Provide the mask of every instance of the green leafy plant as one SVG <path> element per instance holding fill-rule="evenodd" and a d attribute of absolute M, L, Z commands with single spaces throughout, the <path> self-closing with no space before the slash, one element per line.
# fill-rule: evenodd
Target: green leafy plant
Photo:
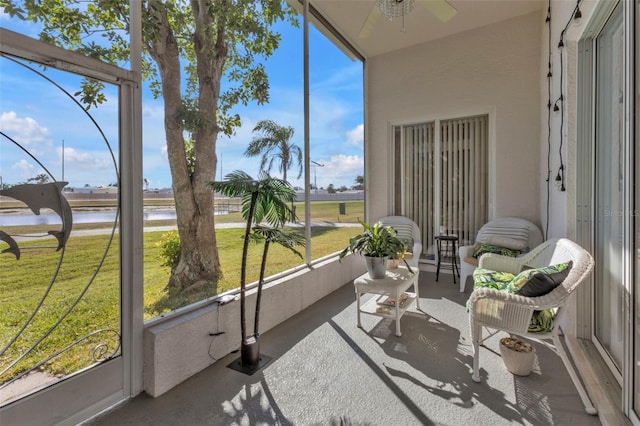
<path fill-rule="evenodd" d="M 379 222 L 373 225 L 360 221 L 365 231 L 353 237 L 349 240 L 349 244 L 340 252 L 339 257 L 342 258 L 349 253 L 358 253 L 374 257 L 398 257 L 407 251 L 406 242 L 397 237 L 396 231 L 390 226 L 386 226 Z"/>
<path fill-rule="evenodd" d="M 157 244 L 160 248 L 160 256 L 163 260 L 162 266 L 167 266 L 174 268 L 178 263 L 180 257 L 181 247 L 179 235 L 177 231 L 170 231 L 161 235 L 161 240 Z"/>

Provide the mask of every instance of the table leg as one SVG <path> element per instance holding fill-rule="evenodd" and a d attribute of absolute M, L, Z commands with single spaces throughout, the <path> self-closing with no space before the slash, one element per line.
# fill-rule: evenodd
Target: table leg
<path fill-rule="evenodd" d="M 419 311 L 420 307 L 420 304 L 419 299 L 420 301 L 419 290 L 419 286 L 418 277 L 416 276 L 415 275 L 413 279 L 413 283 L 416 299 L 416 307 Z"/>
<path fill-rule="evenodd" d="M 401 337 L 400 324 L 400 298 L 401 292 L 400 292 L 398 287 L 396 287 L 395 294 L 395 305 L 396 327 L 396 336 Z"/>
<path fill-rule="evenodd" d="M 360 293 L 356 290 L 357 309 L 357 324 L 358 328 L 362 328 L 360 316 L 361 315 L 360 306 Z"/>
<path fill-rule="evenodd" d="M 438 282 L 439 278 L 439 273 L 441 265 L 441 243 L 440 239 L 436 239 L 437 251 L 437 258 L 438 256 L 437 263 L 436 278 L 436 282 Z"/>

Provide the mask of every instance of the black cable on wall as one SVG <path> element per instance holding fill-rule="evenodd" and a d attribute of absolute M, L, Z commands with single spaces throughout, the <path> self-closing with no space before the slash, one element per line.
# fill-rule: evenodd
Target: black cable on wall
<path fill-rule="evenodd" d="M 559 146 L 558 151 L 560 163 L 555 179 L 558 189 L 563 192 L 566 191 L 565 178 L 566 166 L 564 162 L 563 152 L 564 142 L 564 129 L 565 101 L 566 97 L 564 93 L 564 61 L 563 50 L 565 46 L 564 39 L 566 33 L 570 25 L 583 17 L 580 8 L 581 0 L 577 0 L 576 5 L 560 35 L 558 46 L 560 62 L 559 96 L 552 105 L 552 49 L 551 42 L 552 38 L 551 23 L 552 14 L 551 11 L 551 0 L 549 0 L 546 21 L 548 25 L 548 72 L 547 76 L 548 88 L 548 99 L 547 103 L 548 113 L 548 133 L 547 172 L 547 199 L 545 237 L 545 241 L 548 237 L 550 214 L 551 166 L 551 122 L 552 114 L 560 114 L 559 141 Z"/>
<path fill-rule="evenodd" d="M 547 141 L 548 145 L 547 160 L 547 176 L 546 180 L 547 188 L 546 219 L 544 236 L 546 241 L 548 234 L 550 217 L 550 186 L 551 166 L 550 162 L 551 160 L 551 99 L 552 75 L 552 49 L 551 42 L 552 38 L 551 23 L 552 14 L 551 13 L 551 0 L 549 0 L 547 14 L 545 21 L 548 26 L 548 71 L 547 75 L 548 97 L 547 107 L 548 111 L 548 130 Z"/>

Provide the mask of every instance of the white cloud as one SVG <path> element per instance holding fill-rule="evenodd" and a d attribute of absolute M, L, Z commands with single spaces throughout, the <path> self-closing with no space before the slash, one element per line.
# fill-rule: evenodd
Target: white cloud
<path fill-rule="evenodd" d="M 331 156 L 330 161 L 325 166 L 328 172 L 336 176 L 353 175 L 354 180 L 357 174 L 362 174 L 364 163 L 363 157 L 358 155 L 349 155 L 339 154 Z"/>
<path fill-rule="evenodd" d="M 345 186 L 349 188 L 354 185 L 356 176 L 364 174 L 364 161 L 362 156 L 358 155 L 335 154 L 328 159 L 323 159 L 317 162 L 324 165 L 320 166 L 311 167 L 310 176 L 311 183 L 317 182 L 318 187 L 326 188 L 330 183 L 336 187 Z M 304 178 L 297 180 L 291 180 L 294 186 L 304 186 Z"/>
<path fill-rule="evenodd" d="M 96 173 L 113 171 L 115 176 L 115 169 L 113 161 L 110 155 L 105 151 L 99 151 L 95 152 L 78 150 L 69 147 L 65 147 L 64 151 L 65 167 L 71 170 L 77 169 L 90 170 Z M 62 149 L 58 149 L 59 155 Z"/>
<path fill-rule="evenodd" d="M 347 141 L 346 139 L 347 144 L 356 146 L 363 149 L 364 143 L 364 128 L 363 124 L 359 124 L 359 125 L 352 129 L 347 132 Z"/>
<path fill-rule="evenodd" d="M 17 175 L 21 176 L 23 179 L 16 179 L 16 183 L 20 180 L 25 180 L 36 175 L 35 170 L 36 170 L 35 166 L 31 163 L 25 160 L 20 160 L 10 168 L 15 171 Z"/>
<path fill-rule="evenodd" d="M 13 111 L 5 112 L 0 115 L 0 130 L 19 143 L 25 145 L 32 145 L 44 143 L 51 146 L 50 134 L 49 130 L 45 127 L 40 126 L 36 120 L 30 117 L 20 117 Z"/>

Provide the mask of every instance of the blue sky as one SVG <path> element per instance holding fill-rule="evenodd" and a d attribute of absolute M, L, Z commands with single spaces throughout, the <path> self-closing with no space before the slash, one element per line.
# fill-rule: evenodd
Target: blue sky
<path fill-rule="evenodd" d="M 107 103 L 89 110 L 101 131 L 78 106 L 74 105 L 64 93 L 32 72 L 0 57 L 0 130 L 22 146 L 24 151 L 4 137 L 0 138 L 0 174 L 4 183 L 16 184 L 43 172 L 42 165 L 58 180 L 62 180 L 62 146 L 64 141 L 64 178 L 72 187 L 93 186 L 106 186 L 116 181 L 114 164 L 105 141 L 109 142 L 117 160 L 117 92 L 115 87 L 106 87 Z M 325 166 L 311 171 L 311 183 L 316 175 L 318 187 L 326 187 L 333 182 L 336 187 L 353 185 L 355 177 L 363 174 L 363 127 L 362 64 L 348 58 L 311 26 L 310 37 L 310 116 L 311 159 Z M 242 125 L 233 137 L 219 136 L 217 146 L 219 162 L 215 179 L 240 168 L 253 175 L 257 175 L 259 158 L 245 158 L 243 153 L 253 136 L 252 129 L 259 120 L 268 119 L 295 129 L 294 142 L 303 148 L 303 85 L 302 28 L 293 28 L 283 23 L 277 27 L 283 37 L 280 47 L 265 64 L 270 79 L 271 101 L 265 106 L 251 105 L 236 108 L 242 119 Z M 149 188 L 163 188 L 171 185 L 164 133 L 162 99 L 155 99 L 146 88 L 143 93 L 143 133 L 144 177 L 149 180 Z M 78 91 L 80 78 L 63 72 L 34 66 L 35 71 L 43 72 L 72 94 Z M 38 34 L 38 26 L 12 19 L 0 13 L 0 26 L 34 37 Z M 304 177 L 296 180 L 296 172 L 290 171 L 288 176 L 293 185 L 302 186 Z"/>

